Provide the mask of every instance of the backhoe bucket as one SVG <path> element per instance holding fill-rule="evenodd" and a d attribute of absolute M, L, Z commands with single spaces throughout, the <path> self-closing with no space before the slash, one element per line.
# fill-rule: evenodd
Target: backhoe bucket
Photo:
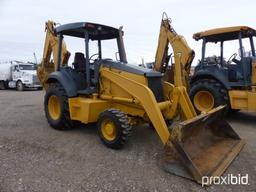
<path fill-rule="evenodd" d="M 212 176 L 220 176 L 238 154 L 245 144 L 244 140 L 242 140 L 227 122 L 223 119 L 224 113 L 224 107 L 221 106 L 216 108 L 205 114 L 202 114 L 192 119 L 179 123 L 172 128 L 171 135 L 165 147 L 165 155 L 163 163 L 163 166 L 166 171 L 173 173 L 177 175 L 195 180 L 199 183 L 202 183 L 202 177 L 205 176 L 211 177 Z"/>

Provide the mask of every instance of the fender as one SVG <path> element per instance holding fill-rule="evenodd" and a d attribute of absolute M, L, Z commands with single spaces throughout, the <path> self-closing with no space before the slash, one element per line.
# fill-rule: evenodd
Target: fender
<path fill-rule="evenodd" d="M 63 70 L 53 72 L 49 75 L 47 81 L 46 79 L 46 83 L 58 82 L 62 85 L 66 92 L 68 96 L 69 97 L 73 97 L 77 96 L 77 87 L 75 81 L 72 77 L 72 73 L 70 73 L 66 70 L 65 70 L 61 69 Z"/>
<path fill-rule="evenodd" d="M 227 81 L 224 73 L 217 72 L 217 71 L 213 69 L 210 71 L 211 70 L 207 70 L 203 69 L 205 70 L 199 70 L 195 72 L 190 81 L 190 84 L 192 84 L 198 80 L 203 79 L 214 79 L 221 83 L 227 90 L 230 90 L 231 89 L 230 85 Z"/>

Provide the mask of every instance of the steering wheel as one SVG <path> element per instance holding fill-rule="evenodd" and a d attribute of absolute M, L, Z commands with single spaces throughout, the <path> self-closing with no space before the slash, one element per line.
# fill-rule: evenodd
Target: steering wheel
<path fill-rule="evenodd" d="M 231 55 L 227 62 L 229 64 L 237 57 L 237 53 L 235 53 Z"/>
<path fill-rule="evenodd" d="M 89 59 L 89 62 L 92 62 L 90 61 L 94 62 L 99 59 L 99 54 L 97 53 L 92 55 L 91 55 Z M 93 59 L 96 55 L 98 57 L 94 59 Z"/>

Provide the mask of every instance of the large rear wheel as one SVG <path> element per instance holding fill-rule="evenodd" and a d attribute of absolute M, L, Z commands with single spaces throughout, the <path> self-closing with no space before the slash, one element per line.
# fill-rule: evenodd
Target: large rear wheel
<path fill-rule="evenodd" d="M 103 112 L 100 115 L 98 122 L 98 133 L 101 140 L 106 146 L 115 149 L 121 149 L 127 140 L 127 137 L 131 135 L 131 131 L 132 129 L 129 123 L 129 120 L 127 116 L 121 111 L 117 109 L 108 109 Z"/>
<path fill-rule="evenodd" d="M 230 107 L 229 102 L 227 90 L 218 81 L 209 79 L 202 79 L 195 82 L 191 85 L 190 94 L 189 93 L 192 102 L 195 108 L 198 113 L 210 111 L 212 109 L 220 105 L 226 105 L 228 111 Z"/>
<path fill-rule="evenodd" d="M 71 119 L 70 118 L 68 101 L 68 97 L 64 89 L 61 84 L 57 83 L 51 83 L 46 91 L 44 102 L 44 106 L 45 114 L 49 124 L 55 129 L 62 130 L 70 129 L 71 128 L 73 124 Z"/>

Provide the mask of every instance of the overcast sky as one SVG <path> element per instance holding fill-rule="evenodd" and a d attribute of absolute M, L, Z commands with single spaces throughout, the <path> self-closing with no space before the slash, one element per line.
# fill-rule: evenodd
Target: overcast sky
<path fill-rule="evenodd" d="M 117 27 L 122 26 L 125 33 L 124 39 L 128 60 L 131 62 L 141 62 L 142 57 L 147 63 L 154 60 L 161 19 L 164 10 L 172 20 L 172 24 L 176 31 L 184 36 L 197 55 L 194 64 L 200 56 L 200 50 L 201 42 L 197 42 L 192 39 L 193 33 L 207 29 L 212 28 L 237 25 L 247 25 L 256 28 L 256 18 L 255 13 L 256 1 L 250 0 L 216 0 L 212 1 L 208 0 L 195 0 L 191 1 L 185 0 L 128 0 L 124 1 L 118 0 L 105 0 L 100 1 L 94 0 L 0 0 L 0 61 L 16 59 L 19 60 L 28 60 L 33 61 L 33 52 L 37 53 L 36 54 L 39 61 L 42 57 L 45 33 L 44 32 L 45 22 L 50 19 L 62 24 L 72 22 L 87 21 L 100 23 Z"/>

